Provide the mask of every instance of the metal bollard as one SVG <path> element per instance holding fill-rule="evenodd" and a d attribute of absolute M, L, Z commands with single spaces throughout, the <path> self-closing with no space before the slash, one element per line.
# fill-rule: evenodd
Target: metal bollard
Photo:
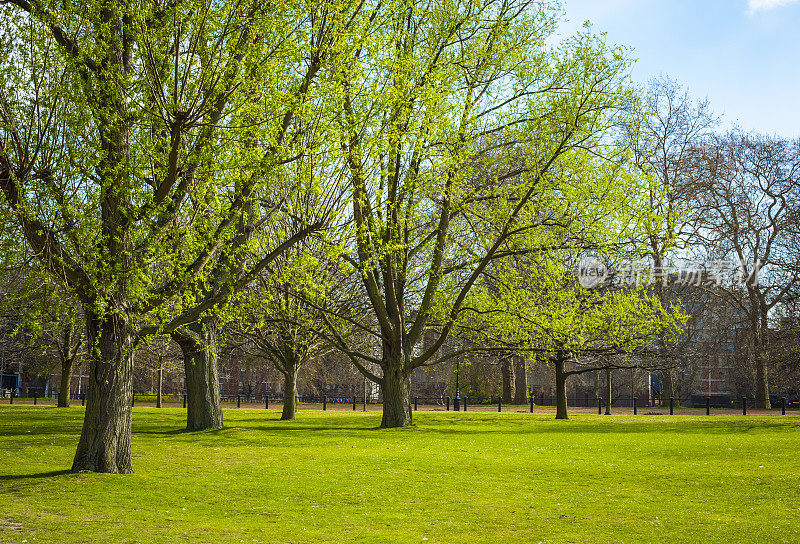
<path fill-rule="evenodd" d="M 598 415 L 601 415 L 602 413 L 603 399 L 603 397 L 598 397 Z"/>
<path fill-rule="evenodd" d="M 636 415 L 637 415 L 637 401 L 636 397 L 633 397 L 633 402 L 632 400 L 633 408 L 633 414 Z"/>
<path fill-rule="evenodd" d="M 710 396 L 707 396 L 706 399 L 706 415 L 710 415 Z"/>
<path fill-rule="evenodd" d="M 269 409 L 269 397 L 267 396 L 265 396 L 265 409 Z"/>
<path fill-rule="evenodd" d="M 742 399 L 743 406 L 742 407 L 742 413 L 743 415 L 747 415 L 747 398 L 745 395 Z"/>
<path fill-rule="evenodd" d="M 355 394 L 352 399 L 352 410 L 355 411 L 356 411 L 356 399 Z"/>
<path fill-rule="evenodd" d="M 186 408 L 186 394 L 184 394 L 182 395 L 183 399 L 183 408 Z"/>
<path fill-rule="evenodd" d="M 670 415 L 674 415 L 674 397 L 671 396 L 670 399 Z"/>
<path fill-rule="evenodd" d="M 498 402 L 498 412 L 502 412 L 502 397 L 499 397 Z"/>
<path fill-rule="evenodd" d="M 323 395 L 323 411 L 326 411 L 327 407 L 327 399 L 325 395 Z"/>
<path fill-rule="evenodd" d="M 448 395 L 446 398 L 446 411 L 449 411 L 450 409 L 450 398 Z"/>
<path fill-rule="evenodd" d="M 85 393 L 81 395 L 81 406 L 84 406 L 85 404 Z"/>
<path fill-rule="evenodd" d="M 530 397 L 530 413 L 533 413 L 534 409 L 534 397 L 532 394 Z"/>
<path fill-rule="evenodd" d="M 463 400 L 463 411 L 467 412 L 467 397 L 465 396 Z"/>
<path fill-rule="evenodd" d="M 781 413 L 782 415 L 786 415 L 786 397 L 781 397 Z"/>
<path fill-rule="evenodd" d="M 38 394 L 34 393 L 34 405 L 37 405 L 37 395 Z"/>
<path fill-rule="evenodd" d="M 14 395 L 13 389 L 11 392 L 10 399 L 10 404 L 13 405 L 13 401 Z"/>
<path fill-rule="evenodd" d="M 240 403 L 241 405 L 240 399 L 240 395 L 237 394 L 237 408 L 240 408 Z"/>
<path fill-rule="evenodd" d="M 418 397 L 415 396 L 414 399 L 414 411 L 417 411 L 418 409 Z"/>

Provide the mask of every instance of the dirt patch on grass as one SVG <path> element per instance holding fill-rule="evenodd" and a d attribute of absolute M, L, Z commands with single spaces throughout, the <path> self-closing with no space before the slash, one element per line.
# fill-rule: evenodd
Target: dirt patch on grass
<path fill-rule="evenodd" d="M 22 524 L 13 521 L 9 519 L 0 518 L 0 530 L 18 532 L 22 532 Z"/>

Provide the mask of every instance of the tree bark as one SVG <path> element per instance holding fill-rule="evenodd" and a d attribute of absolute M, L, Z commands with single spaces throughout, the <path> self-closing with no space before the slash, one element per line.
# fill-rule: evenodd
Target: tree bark
<path fill-rule="evenodd" d="M 771 409 L 771 404 L 769 398 L 769 392 L 767 366 L 765 362 L 762 330 L 759 323 L 755 323 L 753 335 L 753 348 L 752 353 L 754 360 L 755 358 L 753 367 L 756 375 L 756 388 L 755 392 L 757 409 Z"/>
<path fill-rule="evenodd" d="M 281 418 L 281 420 L 294 420 L 296 416 L 297 404 L 296 406 L 297 388 L 297 370 L 288 369 L 284 374 L 285 383 L 284 388 L 283 408 Z"/>
<path fill-rule="evenodd" d="M 557 407 L 556 419 L 568 419 L 567 406 L 566 383 L 566 376 L 564 369 L 564 359 L 556 356 L 555 361 L 556 387 Z"/>
<path fill-rule="evenodd" d="M 605 372 L 606 374 L 606 398 L 605 415 L 611 415 L 612 388 L 612 372 L 610 368 L 607 368 Z"/>
<path fill-rule="evenodd" d="M 70 407 L 70 401 L 71 375 L 74 361 L 74 358 L 65 357 L 67 358 L 62 358 L 61 365 L 61 372 L 60 387 L 57 407 Z"/>
<path fill-rule="evenodd" d="M 393 364 L 383 364 L 384 374 L 380 384 L 383 396 L 383 410 L 381 428 L 403 427 L 412 425 L 412 415 L 410 397 L 411 383 L 410 374 L 403 371 L 401 363 L 397 362 Z"/>
<path fill-rule="evenodd" d="M 511 404 L 512 400 L 514 397 L 515 388 L 514 369 L 512 358 L 507 357 L 501 360 L 502 390 L 502 402 L 505 404 Z"/>
<path fill-rule="evenodd" d="M 216 325 L 211 319 L 202 323 L 193 323 L 174 332 L 172 336 L 181 348 L 184 360 L 184 366 L 187 408 L 187 430 L 221 429 L 223 425 L 223 415 L 221 405 L 217 360 L 217 332 Z"/>
<path fill-rule="evenodd" d="M 64 327 L 63 342 L 59 351 L 61 360 L 61 375 L 59 396 L 57 407 L 70 407 L 70 402 L 71 375 L 74 362 L 77 355 L 77 348 L 73 349 L 72 343 L 73 329 L 73 325 L 71 322 Z"/>
<path fill-rule="evenodd" d="M 600 372 L 599 370 L 595 370 L 594 375 L 594 382 L 595 380 L 594 387 L 595 399 L 598 403 L 599 402 L 600 394 L 601 390 L 600 387 Z"/>
<path fill-rule="evenodd" d="M 513 358 L 515 367 L 514 372 L 515 383 L 514 398 L 514 404 L 527 404 L 528 400 L 527 395 L 527 387 L 526 362 L 524 358 L 520 356 L 516 356 Z"/>
<path fill-rule="evenodd" d="M 662 386 L 661 397 L 662 403 L 667 402 L 670 397 L 676 397 L 675 393 L 673 372 L 671 368 L 665 368 L 662 372 Z"/>
<path fill-rule="evenodd" d="M 93 314 L 86 316 L 90 366 L 84 422 L 72 468 L 76 472 L 86 471 L 124 474 L 132 472 L 131 448 L 132 387 L 133 365 L 133 331 L 122 315 L 113 314 L 102 318 Z"/>
<path fill-rule="evenodd" d="M 162 396 L 163 374 L 163 366 L 159 366 L 158 371 L 158 378 L 157 401 L 157 408 L 162 408 Z"/>

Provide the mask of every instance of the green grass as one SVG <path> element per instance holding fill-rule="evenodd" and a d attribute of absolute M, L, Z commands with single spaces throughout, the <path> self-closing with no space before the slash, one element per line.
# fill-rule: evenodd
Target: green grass
<path fill-rule="evenodd" d="M 134 475 L 67 474 L 81 425 L 83 409 L 0 405 L 0 542 L 248 542 L 478 543 L 499 542 L 800 542 L 800 416 L 615 416 L 579 415 L 568 421 L 555 421 L 545 414 L 416 412 L 414 429 L 377 430 L 380 413 L 300 411 L 297 422 L 278 422 L 279 412 L 254 409 L 226 410 L 226 429 L 212 432 L 182 432 L 184 413 L 181 409 L 134 408 Z"/>

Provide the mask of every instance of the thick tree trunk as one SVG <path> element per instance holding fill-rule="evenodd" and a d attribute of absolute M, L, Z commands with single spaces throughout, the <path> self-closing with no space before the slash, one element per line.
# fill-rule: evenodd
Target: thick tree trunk
<path fill-rule="evenodd" d="M 520 356 L 516 356 L 513 358 L 515 367 L 514 370 L 515 385 L 514 394 L 514 404 L 527 404 L 528 400 L 527 395 L 527 386 L 526 363 L 524 358 Z"/>
<path fill-rule="evenodd" d="M 397 361 L 392 364 L 384 364 L 384 376 L 380 383 L 383 397 L 383 412 L 381 424 L 382 428 L 404 427 L 412 425 L 412 415 L 410 397 L 411 384 L 410 373 L 403 372 L 402 365 Z"/>
<path fill-rule="evenodd" d="M 70 407 L 70 399 L 71 377 L 74 358 L 65 357 L 67 358 L 62 358 L 61 367 L 61 372 L 60 387 L 57 407 Z"/>
<path fill-rule="evenodd" d="M 183 353 L 187 408 L 187 430 L 221 429 L 223 425 L 223 415 L 221 405 L 217 360 L 217 332 L 215 323 L 209 321 L 202 324 L 191 324 L 173 333 L 172 337 L 180 346 Z"/>
<path fill-rule="evenodd" d="M 290 370 L 284 373 L 285 380 L 284 387 L 283 409 L 282 411 L 281 420 L 294 420 L 296 416 L 297 404 L 296 406 L 297 390 L 297 374 L 296 370 Z"/>
<path fill-rule="evenodd" d="M 567 406 L 566 381 L 566 375 L 564 371 L 564 361 L 561 357 L 556 357 L 555 362 L 556 386 L 556 401 L 557 408 L 556 419 L 568 419 Z"/>
<path fill-rule="evenodd" d="M 126 474 L 132 472 L 131 451 L 132 382 L 133 368 L 132 330 L 121 315 L 113 315 L 102 318 L 87 314 L 87 340 L 89 347 L 90 368 L 84 422 L 72 468 L 73 472 L 85 471 Z"/>
<path fill-rule="evenodd" d="M 511 404 L 512 400 L 514 397 L 515 386 L 514 373 L 514 368 L 512 358 L 506 358 L 501 360 L 502 390 L 502 402 L 505 404 Z"/>
<path fill-rule="evenodd" d="M 760 331 L 755 333 L 753 344 L 753 353 L 754 363 L 753 367 L 756 375 L 756 388 L 755 392 L 757 409 L 771 409 L 771 404 L 769 398 L 768 373 L 763 350 L 763 346 Z"/>

